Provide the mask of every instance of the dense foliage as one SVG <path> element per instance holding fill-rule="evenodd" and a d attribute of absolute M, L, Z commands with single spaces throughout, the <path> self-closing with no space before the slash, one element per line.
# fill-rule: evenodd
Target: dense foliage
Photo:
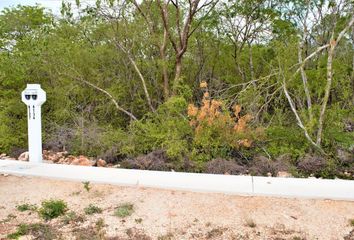
<path fill-rule="evenodd" d="M 157 150 L 165 150 L 177 169 L 183 169 L 186 159 L 194 164 L 194 171 L 200 171 L 212 159 L 221 158 L 230 160 L 239 159 L 241 164 L 249 164 L 255 156 L 263 155 L 270 159 L 275 159 L 286 154 L 290 156 L 290 162 L 295 166 L 306 154 L 323 156 L 329 164 L 343 166 L 348 169 L 353 168 L 354 134 L 353 129 L 354 107 L 354 46 L 353 7 L 349 1 L 304 0 L 290 1 L 251 0 L 233 1 L 180 1 L 150 0 L 146 1 L 102 0 L 91 6 L 82 6 L 78 0 L 75 7 L 63 0 L 61 16 L 55 16 L 39 6 L 19 6 L 3 10 L 0 16 L 0 152 L 10 153 L 26 147 L 26 110 L 19 96 L 27 83 L 40 83 L 47 94 L 47 102 L 42 106 L 45 148 L 64 149 L 76 154 L 83 154 L 115 161 L 134 157 Z M 337 152 L 346 153 L 351 160 L 343 162 Z"/>

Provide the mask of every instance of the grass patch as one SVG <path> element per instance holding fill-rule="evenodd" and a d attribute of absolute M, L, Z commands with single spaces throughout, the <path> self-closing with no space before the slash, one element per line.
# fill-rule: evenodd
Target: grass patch
<path fill-rule="evenodd" d="M 90 215 L 96 214 L 98 213 L 102 213 L 102 209 L 92 204 L 89 205 L 89 206 L 84 209 L 85 214 Z"/>
<path fill-rule="evenodd" d="M 12 214 L 8 214 L 6 218 L 1 221 L 0 222 L 1 223 L 6 223 L 11 221 L 11 220 L 16 218 L 18 216 L 16 216 Z"/>
<path fill-rule="evenodd" d="M 33 211 L 37 210 L 37 206 L 33 204 L 24 203 L 24 204 L 17 205 L 16 208 L 17 210 L 21 212 L 28 211 Z"/>
<path fill-rule="evenodd" d="M 167 233 L 167 234 L 159 236 L 158 236 L 157 240 L 172 240 L 174 236 L 172 233 Z"/>
<path fill-rule="evenodd" d="M 71 211 L 67 213 L 63 216 L 62 222 L 67 225 L 68 224 L 73 223 L 84 222 L 85 220 L 84 216 L 78 215 L 73 211 Z"/>
<path fill-rule="evenodd" d="M 228 229 L 226 228 L 216 227 L 218 228 L 215 228 L 208 232 L 206 236 L 207 239 L 211 239 L 219 237 L 223 235 L 223 233 Z"/>
<path fill-rule="evenodd" d="M 129 216 L 133 214 L 134 210 L 134 205 L 130 203 L 125 203 L 120 205 L 115 209 L 114 216 L 116 216 L 122 218 L 128 217 Z"/>
<path fill-rule="evenodd" d="M 107 239 L 105 236 L 105 229 L 104 231 L 105 224 L 104 220 L 101 218 L 100 218 L 96 221 L 95 225 L 91 225 L 87 227 L 83 228 L 78 228 L 73 230 L 73 231 L 75 238 L 75 239 L 82 240 L 98 240 Z"/>
<path fill-rule="evenodd" d="M 130 228 L 126 230 L 126 234 L 127 234 L 129 238 L 128 239 L 145 240 L 151 240 L 153 239 L 146 234 L 145 233 L 142 229 L 138 229 L 133 227 L 134 228 Z"/>
<path fill-rule="evenodd" d="M 350 226 L 354 227 L 354 218 L 352 219 L 350 219 L 349 222 Z"/>
<path fill-rule="evenodd" d="M 88 181 L 84 181 L 86 182 L 82 182 L 84 188 L 88 193 L 91 189 L 90 182 Z"/>
<path fill-rule="evenodd" d="M 77 196 L 82 192 L 80 191 L 75 191 L 71 193 L 70 196 Z"/>
<path fill-rule="evenodd" d="M 28 225 L 26 224 L 20 224 L 17 229 L 16 232 L 12 233 L 7 235 L 7 238 L 11 239 L 15 239 L 19 238 L 19 237 L 27 234 L 28 230 Z"/>
<path fill-rule="evenodd" d="M 143 220 L 142 218 L 137 218 L 136 220 L 135 218 L 135 223 L 141 224 Z"/>
<path fill-rule="evenodd" d="M 292 236 L 292 240 L 304 240 L 306 239 L 298 236 L 294 236 L 293 238 Z"/>
<path fill-rule="evenodd" d="M 41 205 L 42 205 L 38 212 L 41 217 L 46 220 L 50 220 L 54 218 L 56 218 L 64 214 L 67 210 L 67 204 L 62 200 L 45 200 L 47 201 L 43 201 Z"/>
<path fill-rule="evenodd" d="M 37 223 L 35 224 L 20 224 L 15 232 L 8 235 L 7 236 L 8 239 L 17 239 L 22 236 L 27 235 L 31 235 L 36 239 L 55 239 L 58 235 L 57 231 L 51 227 L 52 226 L 45 224 Z"/>
<path fill-rule="evenodd" d="M 100 218 L 96 221 L 95 226 L 98 231 L 101 231 L 105 226 L 106 225 L 103 218 Z"/>

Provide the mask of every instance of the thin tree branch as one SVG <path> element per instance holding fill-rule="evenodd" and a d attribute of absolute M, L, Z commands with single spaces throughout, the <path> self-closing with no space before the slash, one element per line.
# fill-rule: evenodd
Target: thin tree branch
<path fill-rule="evenodd" d="M 64 73 L 60 73 L 57 69 L 57 73 L 60 75 L 70 78 L 75 79 L 75 80 L 83 83 L 103 93 L 110 98 L 110 99 L 114 104 L 117 110 L 122 112 L 129 116 L 132 119 L 136 121 L 137 120 L 139 120 L 130 112 L 121 107 L 112 95 L 107 91 L 97 86 L 86 80 L 85 80 L 80 76 L 74 77 Z M 80 74 L 74 69 L 70 67 L 68 67 L 72 70 L 78 75 Z"/>
<path fill-rule="evenodd" d="M 117 110 L 121 111 L 127 115 L 132 119 L 134 120 L 138 120 L 133 114 L 122 108 L 110 93 L 103 89 L 83 79 L 77 79 L 80 81 L 88 85 L 105 94 L 109 97 L 114 104 L 116 106 Z"/>
<path fill-rule="evenodd" d="M 147 89 L 145 78 L 143 76 L 139 68 L 134 60 L 131 56 L 129 52 L 115 39 L 114 40 L 114 41 L 117 47 L 124 52 L 127 56 L 129 60 L 133 66 L 138 75 L 141 80 L 143 87 L 144 93 L 147 99 L 148 104 L 150 108 L 153 112 L 155 111 L 154 107 L 152 105 L 151 99 Z"/>
<path fill-rule="evenodd" d="M 316 142 L 317 145 L 320 145 L 322 140 L 323 124 L 328 101 L 330 93 L 333 77 L 333 61 L 335 50 L 335 49 L 338 45 L 339 42 L 344 35 L 351 27 L 354 23 L 354 14 L 351 19 L 347 25 L 340 33 L 338 36 L 337 40 L 334 39 L 334 33 L 333 31 L 332 36 L 330 42 L 330 48 L 328 52 L 327 69 L 327 82 L 325 90 L 325 94 L 324 96 L 318 123 L 319 123 Z"/>
<path fill-rule="evenodd" d="M 288 92 L 287 88 L 286 87 L 285 80 L 283 80 L 283 90 L 291 108 L 296 118 L 298 126 L 303 130 L 305 136 L 310 143 L 318 149 L 321 149 L 321 147 L 314 142 L 310 136 L 301 119 L 298 113 L 297 112 L 295 105 L 291 97 Z"/>

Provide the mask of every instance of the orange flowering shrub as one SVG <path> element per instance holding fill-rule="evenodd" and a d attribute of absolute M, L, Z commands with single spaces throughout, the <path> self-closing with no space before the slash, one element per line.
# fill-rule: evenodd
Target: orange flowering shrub
<path fill-rule="evenodd" d="M 241 105 L 235 105 L 232 107 L 232 111 L 228 111 L 221 100 L 211 99 L 210 94 L 207 88 L 208 87 L 206 82 L 201 82 L 200 87 L 203 92 L 203 96 L 200 108 L 193 104 L 189 104 L 187 113 L 190 119 L 189 125 L 193 127 L 195 134 L 194 139 L 194 143 L 201 148 L 203 152 L 212 157 L 215 155 L 220 155 L 219 150 L 227 151 L 231 148 L 236 148 L 243 147 L 247 148 L 251 147 L 254 141 L 255 135 L 260 132 L 259 130 L 255 131 L 249 128 L 248 124 L 252 120 L 252 116 L 249 114 L 241 115 Z"/>

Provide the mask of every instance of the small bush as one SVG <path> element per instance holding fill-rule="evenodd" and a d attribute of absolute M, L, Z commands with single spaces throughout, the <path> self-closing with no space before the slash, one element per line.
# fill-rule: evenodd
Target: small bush
<path fill-rule="evenodd" d="M 103 218 L 100 218 L 96 221 L 95 226 L 98 231 L 101 231 L 106 225 Z"/>
<path fill-rule="evenodd" d="M 307 174 L 311 174 L 311 173 L 315 174 L 319 174 L 321 171 L 326 165 L 326 161 L 323 157 L 319 156 L 315 156 L 307 154 L 303 158 L 302 157 L 298 163 L 298 169 L 302 171 Z"/>
<path fill-rule="evenodd" d="M 258 175 L 265 176 L 269 173 L 273 176 L 277 176 L 278 171 L 288 171 L 290 167 L 286 160 L 283 159 L 285 158 L 278 158 L 274 161 L 266 157 L 259 155 L 255 156 L 252 162 L 252 164 L 250 168 L 250 173 L 253 175 Z"/>
<path fill-rule="evenodd" d="M 139 224 L 142 223 L 143 219 L 142 218 L 138 218 L 134 220 L 136 221 L 135 222 Z"/>
<path fill-rule="evenodd" d="M 266 148 L 269 153 L 272 157 L 276 157 L 285 154 L 290 154 L 291 158 L 297 158 L 304 155 L 310 147 L 308 142 L 301 131 L 301 129 L 295 126 L 295 127 L 286 126 L 282 126 L 282 121 L 286 121 L 285 119 L 281 119 L 278 124 L 280 125 L 274 124 L 266 129 L 266 140 L 267 138 Z"/>
<path fill-rule="evenodd" d="M 329 178 L 334 178 L 338 173 L 338 162 L 336 162 L 336 160 L 330 158 L 328 159 L 318 155 L 313 155 L 307 154 L 302 158 L 300 159 L 297 165 L 297 167 L 299 170 L 303 175 L 308 176 L 312 174 L 316 177 Z"/>
<path fill-rule="evenodd" d="M 27 235 L 31 235 L 36 239 L 55 239 L 59 236 L 58 232 L 49 225 L 38 223 L 34 224 L 20 224 L 15 232 L 6 236 L 9 239 L 17 239 L 22 236 Z"/>
<path fill-rule="evenodd" d="M 18 217 L 12 214 L 8 214 L 6 218 L 0 221 L 0 224 L 9 222 L 13 219 L 17 218 Z"/>
<path fill-rule="evenodd" d="M 255 141 L 262 138 L 263 132 L 262 128 L 254 129 L 250 128 L 249 124 L 253 117 L 249 114 L 241 114 L 242 106 L 235 104 L 230 112 L 222 100 L 212 99 L 208 90 L 206 81 L 200 84 L 200 89 L 204 92 L 201 106 L 199 107 L 194 104 L 189 104 L 188 109 L 188 116 L 190 120 L 189 124 L 194 130 L 193 146 L 192 159 L 198 162 L 205 162 L 218 157 L 227 158 L 232 151 L 244 148 L 246 149 L 251 147 Z"/>
<path fill-rule="evenodd" d="M 88 193 L 91 189 L 90 182 L 88 181 L 84 181 L 86 182 L 82 182 L 84 188 Z"/>
<path fill-rule="evenodd" d="M 137 156 L 142 154 L 146 154 L 155 150 L 164 149 L 168 157 L 175 160 L 175 167 L 178 167 L 178 162 L 182 160 L 185 155 L 189 152 L 190 142 L 193 133 L 186 116 L 187 103 L 185 99 L 181 97 L 171 97 L 169 100 L 159 106 L 156 112 L 147 114 L 145 116 L 142 120 L 136 121 L 130 125 L 129 136 L 124 147 L 122 148 L 122 152 L 129 156 Z"/>
<path fill-rule="evenodd" d="M 65 224 L 81 222 L 84 222 L 85 218 L 83 216 L 79 215 L 78 215 L 73 211 L 71 211 L 67 213 L 63 216 L 62 222 Z"/>
<path fill-rule="evenodd" d="M 293 238 L 292 236 L 292 240 L 304 240 L 306 239 L 298 236 L 294 236 Z"/>
<path fill-rule="evenodd" d="M 127 159 L 122 162 L 121 166 L 125 168 L 139 169 L 146 170 L 151 170 L 168 171 L 172 169 L 173 169 L 173 164 L 172 162 L 167 155 L 166 151 L 162 150 L 156 150 L 146 155 L 138 156 L 137 158 L 131 159 Z"/>
<path fill-rule="evenodd" d="M 16 205 L 16 209 L 21 212 L 28 211 L 35 211 L 37 208 L 37 206 L 32 204 L 25 203 L 17 206 Z"/>
<path fill-rule="evenodd" d="M 226 228 L 216 227 L 218 228 L 214 228 L 207 233 L 206 238 L 209 239 L 214 239 L 222 236 L 223 234 L 227 229 Z"/>
<path fill-rule="evenodd" d="M 62 200 L 47 200 L 42 202 L 42 206 L 39 210 L 39 214 L 42 218 L 46 220 L 50 220 L 54 218 L 56 218 L 62 215 L 66 212 L 67 208 L 67 204 Z"/>
<path fill-rule="evenodd" d="M 104 227 L 106 226 L 104 220 L 101 218 L 99 218 L 95 223 L 85 227 L 81 227 L 73 229 L 72 231 L 73 235 L 74 233 L 75 239 L 82 240 L 93 240 L 112 239 L 117 239 L 115 238 L 108 238 L 105 236 L 105 232 Z"/>
<path fill-rule="evenodd" d="M 126 234 L 128 235 L 129 239 L 133 239 L 146 240 L 152 240 L 152 238 L 145 234 L 145 233 L 142 229 L 138 229 L 134 227 L 132 228 L 130 228 L 126 230 Z"/>
<path fill-rule="evenodd" d="M 28 231 L 28 225 L 26 224 L 20 224 L 17 229 L 16 232 L 12 233 L 7 235 L 7 238 L 12 239 L 17 239 L 21 236 L 26 235 Z"/>
<path fill-rule="evenodd" d="M 166 233 L 168 234 L 158 236 L 157 240 L 172 240 L 173 238 L 173 234 L 171 233 Z"/>
<path fill-rule="evenodd" d="M 350 226 L 354 227 L 354 218 L 349 220 Z"/>
<path fill-rule="evenodd" d="M 92 215 L 98 213 L 102 213 L 102 209 L 92 204 L 89 205 L 89 206 L 84 209 L 85 214 L 90 215 Z"/>
<path fill-rule="evenodd" d="M 242 174 L 246 172 L 246 171 L 245 167 L 240 165 L 236 162 L 232 160 L 228 160 L 217 158 L 218 159 L 214 159 L 206 164 L 206 171 L 207 173 L 220 174 L 229 174 L 233 175 Z"/>
<path fill-rule="evenodd" d="M 120 205 L 115 209 L 114 216 L 116 216 L 122 218 L 128 217 L 129 216 L 133 214 L 134 210 L 134 205 L 130 203 L 125 203 Z"/>

